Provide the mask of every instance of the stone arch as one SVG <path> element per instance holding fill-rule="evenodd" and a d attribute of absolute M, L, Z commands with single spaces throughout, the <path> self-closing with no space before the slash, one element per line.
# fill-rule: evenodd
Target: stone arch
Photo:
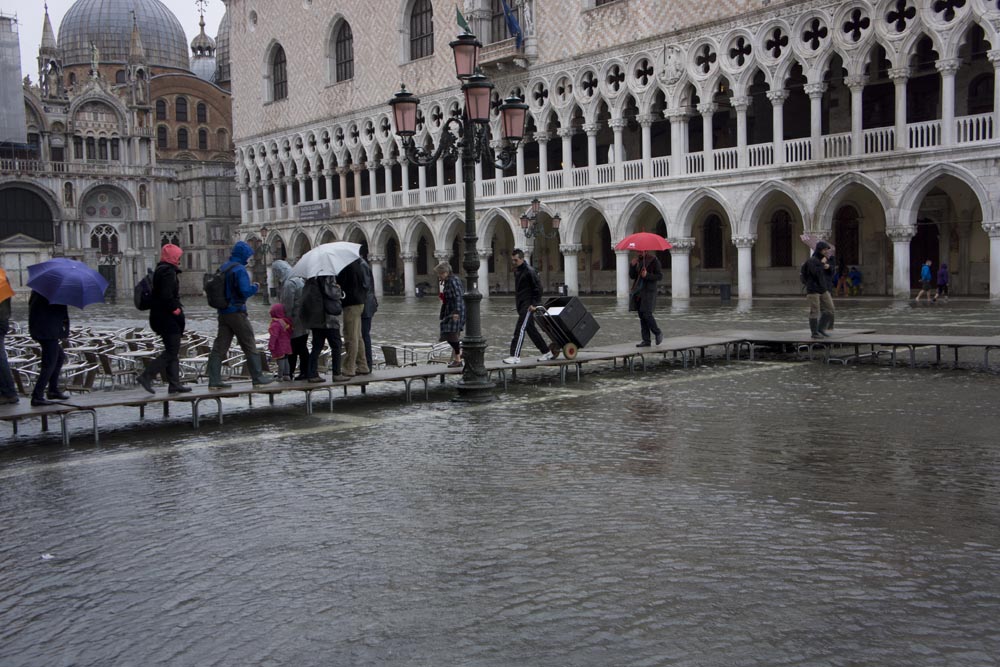
<path fill-rule="evenodd" d="M 733 227 L 735 219 L 731 205 L 723 195 L 713 188 L 701 187 L 690 193 L 679 208 L 672 227 L 668 228 L 671 237 L 690 237 L 694 226 L 693 214 L 702 208 L 707 201 L 718 207 L 728 220 L 731 231 L 735 236 L 736 231 Z"/>
<path fill-rule="evenodd" d="M 609 216 L 604 208 L 594 200 L 588 198 L 579 201 L 563 221 L 560 231 L 560 235 L 563 239 L 565 243 L 581 243 L 583 229 L 582 220 L 588 210 L 592 210 L 599 214 L 611 228 L 612 224 Z"/>
<path fill-rule="evenodd" d="M 898 224 L 915 225 L 920 206 L 924 198 L 931 189 L 939 184 L 940 180 L 950 177 L 959 181 L 970 189 L 976 197 L 984 220 L 994 220 L 996 214 L 990 202 L 990 198 L 986 189 L 975 175 L 963 167 L 950 163 L 938 163 L 926 169 L 910 182 L 907 186 L 898 208 Z"/>
<path fill-rule="evenodd" d="M 312 244 L 305 230 L 301 228 L 297 228 L 291 233 L 289 248 L 289 257 L 299 258 L 307 252 L 312 249 Z"/>
<path fill-rule="evenodd" d="M 744 205 L 741 215 L 737 220 L 736 235 L 752 235 L 757 233 L 757 227 L 762 210 L 776 193 L 780 193 L 786 196 L 792 203 L 801 221 L 804 229 L 811 229 L 811 221 L 810 210 L 796 190 L 783 181 L 773 179 L 764 182 L 753 192 Z"/>
<path fill-rule="evenodd" d="M 832 231 L 832 222 L 836 209 L 839 205 L 845 191 L 852 186 L 858 186 L 868 191 L 881 205 L 888 219 L 894 208 L 893 202 L 878 184 L 868 176 L 859 172 L 848 172 L 834 179 L 821 195 L 816 206 L 812 221 L 813 226 L 807 229 Z"/>
<path fill-rule="evenodd" d="M 464 234 L 464 218 L 457 212 L 453 211 L 448 214 L 443 221 L 437 228 L 437 233 L 434 239 L 435 247 L 443 250 L 451 247 L 455 230 L 457 229 L 459 240 L 462 241 Z"/>
<path fill-rule="evenodd" d="M 343 231 L 342 236 L 342 240 L 362 244 L 360 245 L 370 244 L 369 239 L 363 228 L 355 222 L 351 222 Z M 359 236 L 361 240 L 357 240 Z"/>
<path fill-rule="evenodd" d="M 433 226 L 424 215 L 418 214 L 407 221 L 406 226 L 402 229 L 401 246 L 401 251 L 415 253 L 417 249 L 417 243 L 420 236 L 420 232 L 421 228 L 425 228 L 428 236 L 434 242 Z"/>
<path fill-rule="evenodd" d="M 88 200 L 92 195 L 100 190 L 106 190 L 111 191 L 123 197 L 128 208 L 121 217 L 120 222 L 127 222 L 136 220 L 137 214 L 137 204 L 131 193 L 127 190 L 117 185 L 104 182 L 98 182 L 90 186 L 80 193 L 77 200 L 81 211 L 85 211 L 85 207 Z"/>
<path fill-rule="evenodd" d="M 645 193 L 639 193 L 630 199 L 625 205 L 613 230 L 613 237 L 618 241 L 634 231 L 636 219 L 644 205 L 649 205 L 657 211 L 669 230 L 671 225 L 670 221 L 664 209 L 661 201 L 651 194 Z"/>
<path fill-rule="evenodd" d="M 479 249 L 488 249 L 491 241 L 496 232 L 497 223 L 505 222 L 516 242 L 518 238 L 518 226 L 513 219 L 512 216 L 502 209 L 498 208 L 493 208 L 488 211 L 479 218 L 479 226 L 482 230 L 479 240 Z"/>

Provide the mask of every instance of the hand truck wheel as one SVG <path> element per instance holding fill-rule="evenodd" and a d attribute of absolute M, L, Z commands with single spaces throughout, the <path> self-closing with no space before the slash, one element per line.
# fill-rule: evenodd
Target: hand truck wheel
<path fill-rule="evenodd" d="M 567 360 L 571 360 L 575 359 L 578 353 L 578 346 L 573 343 L 568 343 L 562 347 L 562 351 L 564 356 Z"/>

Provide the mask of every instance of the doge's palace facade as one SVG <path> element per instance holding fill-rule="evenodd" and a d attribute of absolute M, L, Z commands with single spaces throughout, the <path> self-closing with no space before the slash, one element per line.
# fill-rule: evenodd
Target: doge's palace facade
<path fill-rule="evenodd" d="M 465 0 L 463 12 L 484 46 L 479 63 L 497 86 L 495 98 L 518 95 L 530 106 L 528 126 L 514 166 L 505 172 L 477 164 L 476 192 L 481 286 L 495 292 L 512 288 L 508 257 L 514 246 L 526 249 L 549 291 L 564 283 L 569 292 L 628 292 L 627 255 L 612 250 L 617 240 L 637 230 L 656 231 L 671 239 L 668 288 L 676 299 L 730 282 L 741 296 L 799 293 L 798 268 L 809 252 L 798 236 L 807 232 L 832 240 L 842 263 L 862 269 L 865 293 L 907 297 L 923 260 L 951 266 L 954 293 L 1000 297 L 1000 213 L 996 209 L 1000 4 L 995 0 L 853 0 L 842 2 L 599 0 L 514 1 L 524 43 L 511 37 L 498 0 Z M 374 14 L 365 0 L 229 0 L 234 126 L 244 238 L 267 242 L 268 260 L 297 257 L 325 240 L 351 240 L 367 244 L 380 288 L 412 294 L 439 259 L 459 261 L 463 237 L 461 164 L 440 162 L 428 168 L 408 164 L 399 147 L 387 102 L 402 82 L 423 101 L 418 144 L 436 147 L 447 115 L 459 113 L 461 100 L 448 42 L 457 34 L 453 3 L 434 0 L 392 0 Z M 542 201 L 534 236 L 527 238 L 518 221 L 534 197 Z M 550 224 L 555 213 L 563 220 L 557 231 Z"/>

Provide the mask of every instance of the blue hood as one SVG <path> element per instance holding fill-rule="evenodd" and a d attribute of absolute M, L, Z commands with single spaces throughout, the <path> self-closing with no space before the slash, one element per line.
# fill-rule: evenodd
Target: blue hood
<path fill-rule="evenodd" d="M 238 262 L 243 265 L 246 265 L 250 257 L 254 256 L 254 251 L 250 245 L 243 241 L 238 241 L 233 247 L 230 257 L 230 261 Z"/>

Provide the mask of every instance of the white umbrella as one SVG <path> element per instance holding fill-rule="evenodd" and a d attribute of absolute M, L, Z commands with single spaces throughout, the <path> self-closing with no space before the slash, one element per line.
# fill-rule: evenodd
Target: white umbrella
<path fill-rule="evenodd" d="M 305 278 L 330 275 L 334 276 L 338 274 L 348 265 L 360 258 L 360 244 L 340 241 L 323 244 L 305 253 L 296 263 L 290 275 Z"/>

